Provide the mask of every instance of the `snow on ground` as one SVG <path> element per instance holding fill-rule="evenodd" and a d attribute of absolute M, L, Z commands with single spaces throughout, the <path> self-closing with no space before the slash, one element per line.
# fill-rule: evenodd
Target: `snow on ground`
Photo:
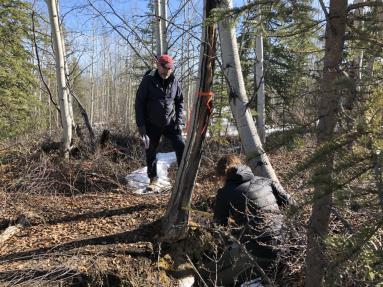
<path fill-rule="evenodd" d="M 171 165 L 176 162 L 176 157 L 175 152 L 170 152 L 166 153 L 157 153 L 157 174 L 159 178 L 159 184 L 162 190 L 171 187 L 170 179 L 168 177 L 168 170 Z M 150 194 L 146 190 L 146 188 L 149 183 L 149 179 L 147 175 L 147 166 L 137 170 L 126 176 L 126 179 L 128 184 L 128 188 L 135 190 L 132 192 L 139 194 Z"/>
<path fill-rule="evenodd" d="M 167 153 L 157 153 L 157 172 L 159 179 L 158 185 L 160 190 L 165 190 L 171 187 L 170 179 L 168 177 L 168 170 L 171 164 L 176 163 L 176 157 L 175 152 L 171 152 Z M 143 194 L 156 193 L 154 192 L 147 192 L 146 188 L 149 183 L 149 179 L 147 175 L 147 166 L 137 170 L 126 176 L 127 181 L 129 190 L 133 190 L 134 193 L 139 194 Z M 227 122 L 223 123 L 227 125 L 227 134 L 233 136 L 238 135 L 237 129 L 235 125 L 226 121 Z M 288 127 L 282 128 L 266 128 L 266 134 L 268 135 L 274 132 L 281 131 L 290 129 Z"/>

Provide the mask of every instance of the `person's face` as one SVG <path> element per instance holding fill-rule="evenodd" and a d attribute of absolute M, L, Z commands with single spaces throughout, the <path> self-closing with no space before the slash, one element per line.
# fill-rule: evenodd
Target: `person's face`
<path fill-rule="evenodd" d="M 161 65 L 160 63 L 157 63 L 158 71 L 159 71 L 159 75 L 164 79 L 165 79 L 169 78 L 173 70 L 173 69 L 170 68 L 170 69 Z"/>

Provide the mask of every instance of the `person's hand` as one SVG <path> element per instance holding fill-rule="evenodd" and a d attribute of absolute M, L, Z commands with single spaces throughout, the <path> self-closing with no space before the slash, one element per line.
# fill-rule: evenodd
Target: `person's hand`
<path fill-rule="evenodd" d="M 138 126 L 138 131 L 140 136 L 143 137 L 146 135 L 146 130 L 145 126 L 140 126 L 139 128 Z"/>

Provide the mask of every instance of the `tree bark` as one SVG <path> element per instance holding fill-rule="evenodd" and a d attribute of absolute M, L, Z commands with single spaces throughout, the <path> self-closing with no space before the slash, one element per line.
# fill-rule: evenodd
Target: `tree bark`
<path fill-rule="evenodd" d="M 56 2 L 55 0 L 46 0 L 49 12 L 50 20 L 51 25 L 56 64 L 56 72 L 59 97 L 59 102 L 61 113 L 61 121 L 63 129 L 62 144 L 63 142 L 63 152 L 64 158 L 69 158 L 69 154 L 70 146 L 72 138 L 72 120 L 70 114 L 68 99 L 68 89 L 66 81 L 65 68 L 65 57 L 63 49 L 63 45 L 61 36 L 58 16 Z"/>
<path fill-rule="evenodd" d="M 325 54 L 324 58 L 323 77 L 320 86 L 320 96 L 318 110 L 319 122 L 317 130 L 317 145 L 318 147 L 329 142 L 333 138 L 335 126 L 337 121 L 338 107 L 338 103 L 340 95 L 334 85 L 341 74 L 339 66 L 342 62 L 346 24 L 347 0 L 331 0 L 328 20 L 326 30 Z M 323 160 L 315 171 L 313 180 L 315 188 L 314 195 L 314 199 L 307 237 L 306 273 L 305 286 L 322 286 L 323 280 L 327 265 L 325 254 L 325 244 L 324 240 L 328 233 L 328 228 L 330 217 L 332 197 L 334 153 L 330 150 Z"/>
<path fill-rule="evenodd" d="M 178 170 L 176 184 L 171 196 L 165 215 L 162 222 L 162 235 L 164 240 L 170 241 L 180 239 L 186 236 L 192 192 L 200 163 L 202 150 L 202 145 L 204 141 L 212 109 L 212 98 L 211 91 L 213 76 L 216 46 L 216 25 L 211 23 L 204 26 L 202 36 L 198 81 L 197 90 L 194 106 L 185 148 L 182 161 Z M 217 7 L 217 0 L 204 0 L 204 19 L 208 18 L 211 14 L 212 9 Z"/>
<path fill-rule="evenodd" d="M 257 128 L 262 144 L 265 144 L 266 140 L 265 119 L 265 101 L 264 78 L 264 72 L 263 65 L 264 61 L 263 56 L 263 38 L 262 34 L 256 35 L 256 72 L 255 70 L 256 80 L 257 108 Z M 257 17 L 260 22 L 261 20 L 261 6 L 258 6 L 258 13 Z"/>
<path fill-rule="evenodd" d="M 232 112 L 235 119 L 240 138 L 249 164 L 255 175 L 266 177 L 271 179 L 281 195 L 289 199 L 290 197 L 284 190 L 278 179 L 276 174 L 263 148 L 262 143 L 256 128 L 253 118 L 247 105 L 249 101 L 246 93 L 239 56 L 235 28 L 229 19 L 226 18 L 218 23 L 218 27 L 222 53 L 223 68 L 230 90 L 229 99 Z M 225 9 L 232 8 L 232 0 L 220 0 L 220 8 Z"/>
<path fill-rule="evenodd" d="M 167 0 L 160 0 L 161 11 L 160 16 L 161 14 L 161 21 L 160 19 L 161 25 L 161 29 L 162 39 L 161 37 L 162 43 L 162 54 L 166 54 L 168 53 L 167 34 Z"/>
<path fill-rule="evenodd" d="M 163 32 L 161 22 L 161 0 L 154 0 L 155 18 L 155 25 L 156 45 L 156 51 L 157 57 L 161 56 L 162 55 L 164 50 L 163 43 Z"/>

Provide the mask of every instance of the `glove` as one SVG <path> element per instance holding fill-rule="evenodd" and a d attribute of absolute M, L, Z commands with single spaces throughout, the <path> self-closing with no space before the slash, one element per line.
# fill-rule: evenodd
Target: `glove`
<path fill-rule="evenodd" d="M 138 131 L 140 136 L 142 137 L 146 135 L 146 130 L 145 126 L 140 126 L 139 128 L 138 126 Z"/>
<path fill-rule="evenodd" d="M 150 141 L 149 137 L 145 134 L 146 135 L 144 135 L 141 137 L 143 141 L 145 148 L 145 149 L 149 149 Z"/>

